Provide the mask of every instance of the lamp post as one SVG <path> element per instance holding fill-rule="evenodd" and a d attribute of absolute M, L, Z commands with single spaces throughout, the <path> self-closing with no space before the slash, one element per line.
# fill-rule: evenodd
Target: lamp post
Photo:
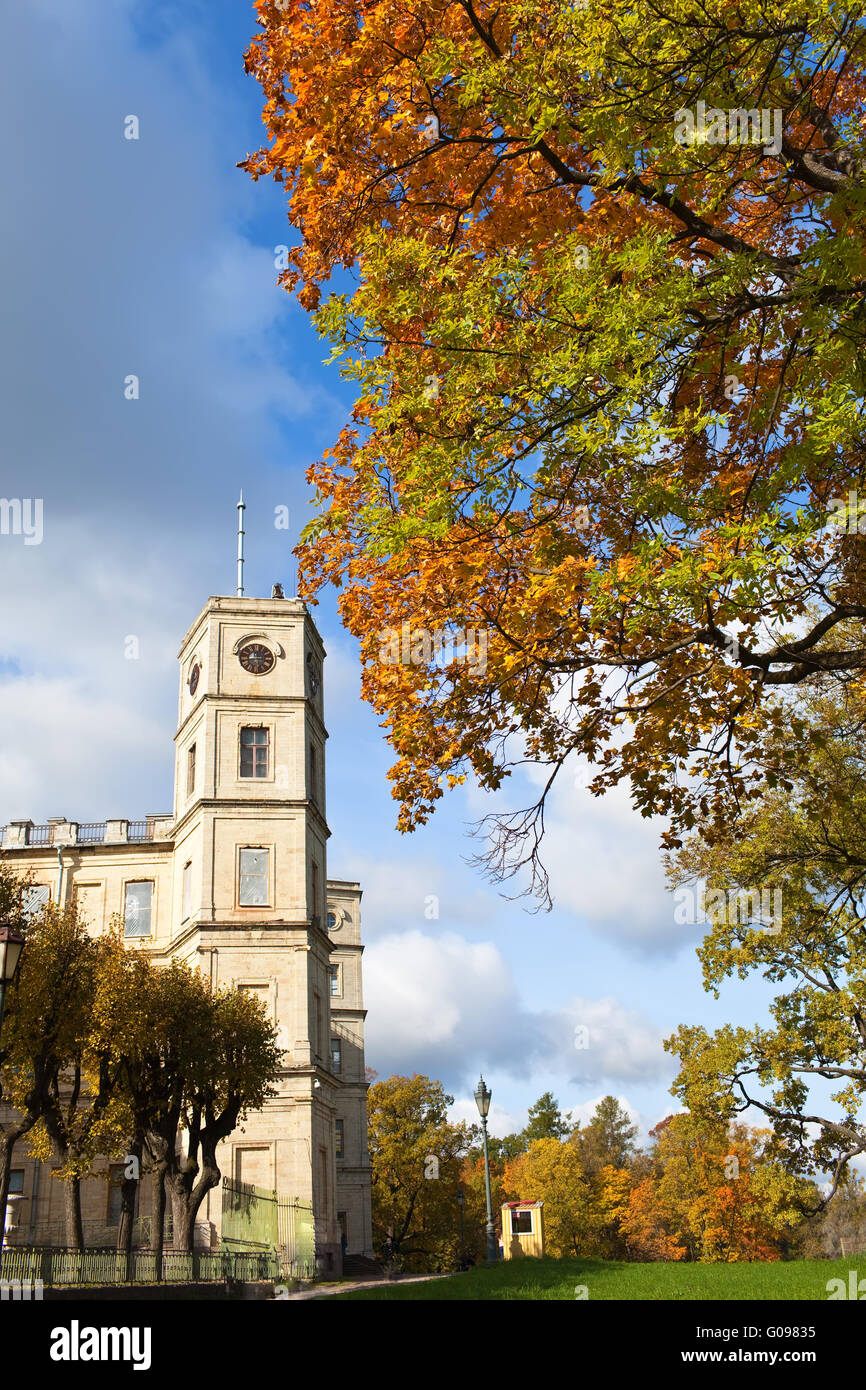
<path fill-rule="evenodd" d="M 464 1220 L 465 1195 L 461 1187 L 456 1194 L 456 1198 L 459 1214 L 460 1240 L 460 1270 L 466 1269 L 465 1253 Z"/>
<path fill-rule="evenodd" d="M 25 943 L 25 938 L 22 933 L 7 925 L 0 925 L 0 1031 L 2 1027 L 6 988 L 14 979 Z"/>
<path fill-rule="evenodd" d="M 492 1263 L 498 1261 L 498 1252 L 493 1220 L 487 1132 L 487 1119 L 492 1093 L 486 1085 L 482 1076 L 474 1094 L 481 1119 L 482 1128 L 486 1199 L 486 1230 L 487 1262 Z"/>

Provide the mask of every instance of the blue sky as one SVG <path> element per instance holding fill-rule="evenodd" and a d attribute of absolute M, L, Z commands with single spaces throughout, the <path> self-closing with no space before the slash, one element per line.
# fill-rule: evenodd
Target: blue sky
<path fill-rule="evenodd" d="M 276 285 L 275 248 L 291 238 L 281 190 L 235 168 L 261 142 L 260 89 L 243 71 L 242 54 L 256 24 L 246 0 L 29 0 L 0 19 L 5 167 L 0 232 L 7 279 L 1 384 L 5 433 L 2 496 L 44 499 L 43 544 L 0 536 L 0 820 L 61 815 L 84 821 L 170 809 L 178 641 L 209 595 L 233 592 L 237 494 L 242 485 L 247 501 L 247 594 L 267 594 L 276 579 L 295 592 L 292 546 L 311 511 L 303 471 L 338 432 L 352 400 L 305 315 Z M 640 820 L 622 793 L 593 801 L 575 769 L 553 800 L 548 856 L 556 909 L 535 917 L 498 894 L 463 862 L 475 847 L 465 829 L 495 802 L 468 787 L 450 795 L 426 829 L 399 837 L 386 776 L 391 757 L 371 711 L 360 703 L 357 655 L 327 594 L 316 612 L 327 650 L 329 873 L 363 885 L 369 1064 L 382 1075 L 418 1070 L 440 1078 L 457 1098 L 455 1114 L 475 1117 L 471 1092 L 481 1070 L 494 1090 L 493 1131 L 522 1127 L 528 1106 L 547 1088 L 580 1118 L 608 1091 L 622 1097 L 645 1130 L 677 1106 L 668 1093 L 674 1067 L 660 1040 L 681 1022 L 750 1023 L 762 1012 L 763 986 L 737 981 L 716 1004 L 700 987 L 697 929 L 676 925 L 657 850 L 659 827 Z M 497 804 L 521 805 L 528 789 L 513 780 Z M 291 531 L 274 529 L 274 508 L 290 507 Z M 124 399 L 124 380 L 139 377 L 139 400 Z M 139 118 L 139 140 L 123 138 L 128 115 Z M 129 635 L 139 639 L 140 659 L 125 659 Z M 575 1028 L 589 1029 L 589 1047 L 575 1048 Z"/>

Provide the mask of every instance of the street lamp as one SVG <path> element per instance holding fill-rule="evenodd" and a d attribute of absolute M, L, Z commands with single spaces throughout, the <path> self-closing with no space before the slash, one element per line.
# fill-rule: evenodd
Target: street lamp
<path fill-rule="evenodd" d="M 25 943 L 25 938 L 22 933 L 6 925 L 0 925 L 0 1030 L 2 1026 L 6 988 L 14 979 Z"/>
<path fill-rule="evenodd" d="M 498 1251 L 493 1220 L 487 1132 L 487 1119 L 492 1093 L 486 1085 L 482 1076 L 474 1094 L 481 1119 L 482 1128 L 486 1199 L 486 1230 L 487 1262 L 492 1263 L 498 1261 Z"/>

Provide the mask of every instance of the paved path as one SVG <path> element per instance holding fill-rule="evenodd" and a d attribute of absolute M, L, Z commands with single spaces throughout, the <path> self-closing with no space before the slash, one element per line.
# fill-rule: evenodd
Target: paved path
<path fill-rule="evenodd" d="M 419 1282 L 428 1282 L 439 1279 L 453 1277 L 451 1273 L 429 1275 L 407 1276 L 394 1281 L 382 1279 L 337 1283 L 325 1286 L 317 1286 L 311 1289 L 285 1295 L 280 1301 L 297 1300 L 295 1301 L 311 1300 L 361 1289 L 374 1288 L 396 1284 L 405 1284 Z"/>

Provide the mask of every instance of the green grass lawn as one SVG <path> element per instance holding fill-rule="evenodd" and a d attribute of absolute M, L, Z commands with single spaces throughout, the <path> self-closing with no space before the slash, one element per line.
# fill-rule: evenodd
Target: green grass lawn
<path fill-rule="evenodd" d="M 866 1254 L 835 1261 L 802 1261 L 779 1263 L 686 1264 L 677 1262 L 639 1263 L 573 1259 L 523 1259 L 428 1282 L 385 1284 L 376 1288 L 333 1296 L 345 1300 L 464 1300 L 468 1301 L 533 1300 L 574 1300 L 576 1286 L 586 1285 L 589 1300 L 680 1301 L 769 1300 L 826 1301 L 829 1297 L 826 1285 L 830 1279 L 841 1278 L 848 1289 L 849 1270 L 857 1269 L 859 1279 L 866 1278 Z"/>

